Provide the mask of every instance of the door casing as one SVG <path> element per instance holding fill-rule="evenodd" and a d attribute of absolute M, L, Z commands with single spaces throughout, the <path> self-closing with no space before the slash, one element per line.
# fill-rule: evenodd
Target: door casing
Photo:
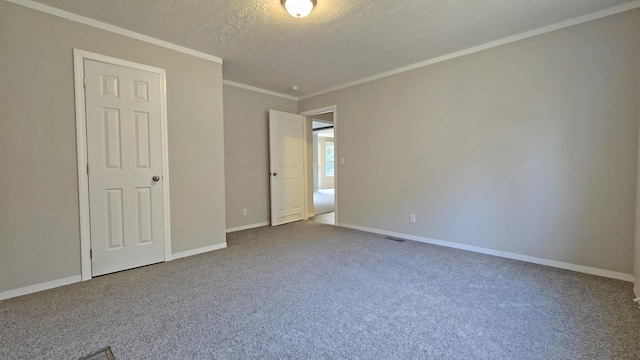
<path fill-rule="evenodd" d="M 168 137 L 166 95 L 166 71 L 162 69 L 74 48 L 73 50 L 74 66 L 75 106 L 76 127 L 79 204 L 80 222 L 80 239 L 81 271 L 82 281 L 92 279 L 90 250 L 91 246 L 89 200 L 89 181 L 87 171 L 87 145 L 85 99 L 84 78 L 84 60 L 87 59 L 140 70 L 158 74 L 161 80 L 161 107 L 160 111 L 161 123 L 161 132 L 163 180 L 162 182 L 164 209 L 165 251 L 165 261 L 171 261 L 170 197 L 169 195 L 170 181 L 168 161 Z"/>

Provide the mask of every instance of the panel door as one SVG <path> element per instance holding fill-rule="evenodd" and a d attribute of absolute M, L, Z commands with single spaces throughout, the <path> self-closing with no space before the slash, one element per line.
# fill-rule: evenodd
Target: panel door
<path fill-rule="evenodd" d="M 92 264 L 92 276 L 100 275 L 164 261 L 165 257 L 162 173 L 161 110 L 161 79 L 159 74 L 91 60 L 84 60 L 86 82 L 85 97 L 86 101 L 87 141 Z"/>
<path fill-rule="evenodd" d="M 303 156 L 304 132 L 304 116 L 271 110 L 269 116 L 270 167 L 271 213 L 271 225 L 274 226 L 304 219 L 304 160 Z"/>

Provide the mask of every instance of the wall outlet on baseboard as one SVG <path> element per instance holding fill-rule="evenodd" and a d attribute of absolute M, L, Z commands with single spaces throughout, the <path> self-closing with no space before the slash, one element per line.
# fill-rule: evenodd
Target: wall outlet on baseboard
<path fill-rule="evenodd" d="M 248 212 L 247 208 L 243 208 L 242 213 L 244 214 L 242 215 L 247 215 L 248 213 Z"/>
<path fill-rule="evenodd" d="M 410 214 L 410 223 L 416 223 L 416 215 L 414 214 Z"/>

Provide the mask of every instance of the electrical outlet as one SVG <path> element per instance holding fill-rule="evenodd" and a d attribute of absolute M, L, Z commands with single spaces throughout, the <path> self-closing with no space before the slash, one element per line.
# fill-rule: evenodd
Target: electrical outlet
<path fill-rule="evenodd" d="M 247 208 L 243 208 L 242 213 L 243 211 L 243 215 L 247 215 L 248 213 L 248 212 Z"/>
<path fill-rule="evenodd" d="M 416 223 L 416 215 L 414 214 L 410 214 L 410 223 Z"/>

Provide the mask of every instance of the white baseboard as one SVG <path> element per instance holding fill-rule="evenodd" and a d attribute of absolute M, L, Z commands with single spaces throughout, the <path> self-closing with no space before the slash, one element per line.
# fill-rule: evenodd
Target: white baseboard
<path fill-rule="evenodd" d="M 626 281 L 634 282 L 634 278 L 631 274 L 627 274 L 618 272 L 562 262 L 523 255 L 473 246 L 433 239 L 406 234 L 359 226 L 350 224 L 341 223 L 336 225 L 339 226 L 384 235 L 396 237 L 431 244 L 464 250 L 479 253 L 528 262 L 543 265 Z M 74 276 L 19 288 L 0 292 L 0 301 L 75 283 L 82 280 L 81 275 Z M 173 260 L 216 250 L 227 248 L 227 242 L 210 246 L 178 253 L 172 255 Z M 269 225 L 269 222 L 265 222 L 231 229 L 226 232 L 236 231 Z M 634 290 L 635 295 L 640 298 L 640 284 L 635 283 Z"/>
<path fill-rule="evenodd" d="M 227 247 L 227 243 L 226 242 L 224 243 L 218 244 L 206 247 L 191 250 L 183 252 L 172 254 L 172 256 L 171 260 L 174 260 L 182 258 L 200 254 L 216 250 L 223 249 Z"/>
<path fill-rule="evenodd" d="M 3 300 L 11 298 L 47 290 L 58 287 L 82 281 L 81 275 L 77 275 L 75 276 L 69 277 L 38 284 L 28 286 L 16 289 L 0 292 L 0 300 Z"/>
<path fill-rule="evenodd" d="M 634 275 L 618 272 L 568 263 L 513 253 L 496 250 L 474 246 L 451 242 L 427 238 L 413 235 L 399 233 L 349 224 L 340 223 L 339 226 L 390 236 L 421 242 L 436 245 L 453 248 L 500 257 L 528 262 L 558 268 L 610 278 L 626 281 L 634 282 Z M 638 290 L 635 294 L 638 295 Z"/>
<path fill-rule="evenodd" d="M 0 301 L 3 300 L 29 294 L 71 284 L 82 281 L 81 275 L 74 276 L 56 280 L 15 289 L 0 292 Z M 174 254 L 172 254 L 172 260 L 178 259 L 211 251 L 222 249 L 227 247 L 227 242 L 224 243 L 210 246 L 192 250 Z"/>
<path fill-rule="evenodd" d="M 267 222 L 264 222 L 253 224 L 246 225 L 232 228 L 226 229 L 226 233 L 229 233 L 244 230 L 260 227 L 267 226 L 271 224 L 270 221 L 265 221 Z"/>

